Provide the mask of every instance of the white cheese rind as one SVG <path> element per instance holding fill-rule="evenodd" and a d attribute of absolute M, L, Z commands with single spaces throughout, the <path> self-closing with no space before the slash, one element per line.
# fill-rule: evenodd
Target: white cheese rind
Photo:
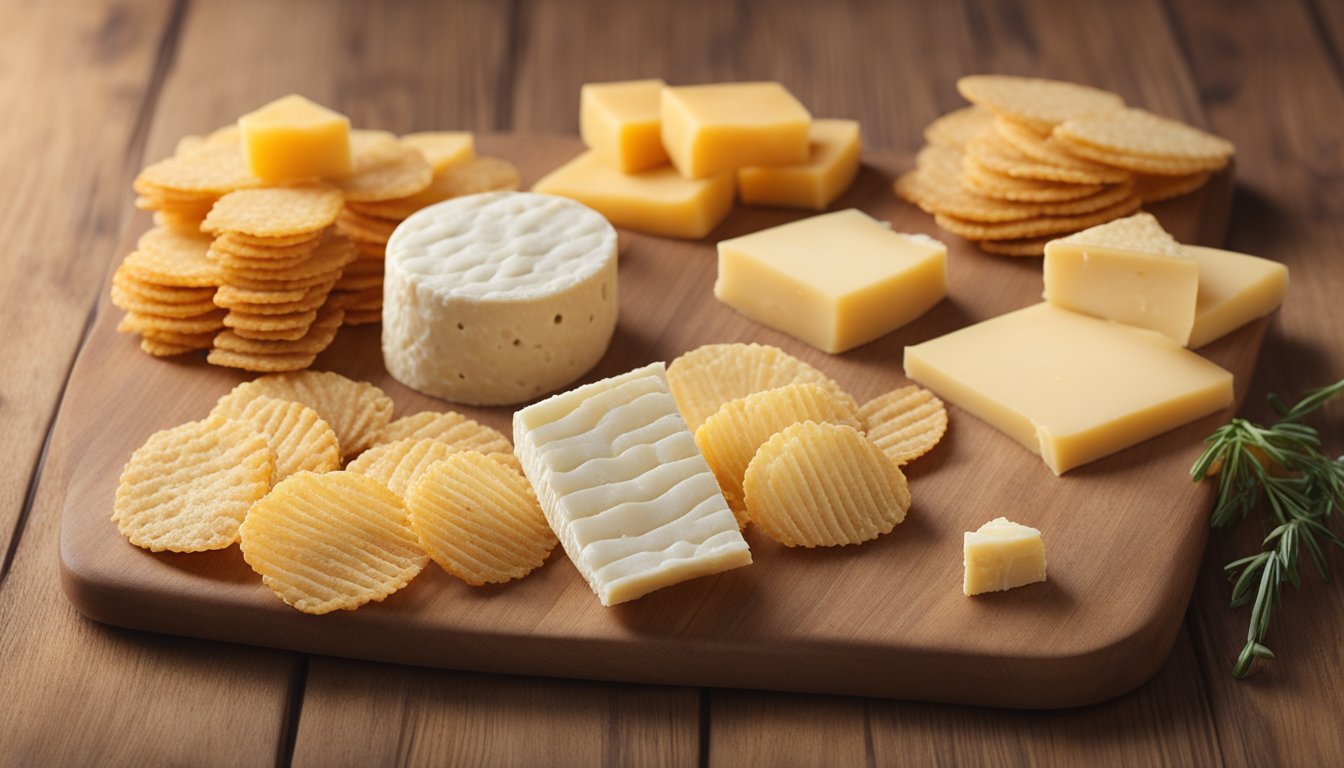
<path fill-rule="evenodd" d="M 382 348 L 387 369 L 398 381 L 416 390 L 454 402 L 478 405 L 517 404 L 555 390 L 582 376 L 604 355 L 618 319 L 616 230 L 595 211 L 567 199 L 529 193 L 501 192 L 456 198 L 418 211 L 399 225 L 386 246 Z"/>
<path fill-rule="evenodd" d="M 518 411 L 513 421 L 516 451 L 550 524 L 568 555 L 605 606 L 621 603 L 675 583 L 749 564 L 750 552 L 733 515 L 670 394 L 663 363 L 657 363 L 558 395 Z"/>

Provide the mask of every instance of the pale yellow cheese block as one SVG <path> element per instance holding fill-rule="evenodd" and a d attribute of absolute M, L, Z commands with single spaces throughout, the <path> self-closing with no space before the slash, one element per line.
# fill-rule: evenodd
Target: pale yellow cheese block
<path fill-rule="evenodd" d="M 715 296 L 754 320 L 800 339 L 826 352 L 837 353 L 867 343 L 913 320 L 945 297 L 947 285 L 946 246 L 924 235 L 902 235 L 854 208 L 809 218 L 718 243 L 718 275 L 715 285 Z"/>
<path fill-rule="evenodd" d="M 697 179 L 753 165 L 795 165 L 807 162 L 809 154 L 808 136 L 811 116 L 807 109 L 780 84 L 773 82 L 753 82 L 667 87 L 661 91 L 661 122 L 662 142 L 673 164 L 684 177 Z"/>
<path fill-rule="evenodd" d="M 665 82 L 659 79 L 584 84 L 580 97 L 580 134 L 583 140 L 603 161 L 625 173 L 634 173 L 660 167 L 668 163 L 668 156 L 662 144 L 660 98 Z"/>
<path fill-rule="evenodd" d="M 984 524 L 977 531 L 964 533 L 964 573 L 963 592 L 968 596 L 1010 589 L 1046 580 L 1046 562 L 1043 541 L 1039 530 L 999 517 Z"/>
<path fill-rule="evenodd" d="M 1002 315 L 905 349 L 905 374 L 949 402 L 988 422 L 1040 456 L 1056 475 L 1106 456 L 1233 404 L 1232 374 L 1158 333 L 1088 316 L 1043 303 Z"/>
<path fill-rule="evenodd" d="M 712 177 L 696 180 L 685 179 L 670 166 L 635 174 L 624 174 L 601 159 L 595 150 L 589 150 L 539 180 L 532 191 L 570 198 L 586 205 L 606 217 L 613 225 L 654 235 L 693 239 L 704 237 L 718 225 L 731 209 L 734 196 L 734 175 L 726 172 Z"/>
<path fill-rule="evenodd" d="M 1187 345 L 1193 349 L 1210 343 L 1250 321 L 1268 314 L 1282 304 L 1288 288 L 1289 276 L 1286 266 L 1280 263 L 1244 254 L 1209 247 L 1182 245 L 1182 250 L 1199 264 L 1199 289 L 1194 326 Z"/>
<path fill-rule="evenodd" d="M 813 121 L 809 134 L 810 156 L 805 164 L 790 166 L 753 166 L 740 169 L 737 178 L 740 199 L 746 204 L 779 207 L 823 210 L 848 189 L 858 172 L 860 161 L 860 131 L 858 122 L 851 120 L 821 119 Z"/>
<path fill-rule="evenodd" d="M 239 118 L 241 140 L 249 171 L 253 176 L 268 182 L 282 182 L 316 177 L 337 178 L 348 176 L 352 169 L 349 135 L 350 123 L 348 118 L 296 94 L 291 93 Z"/>

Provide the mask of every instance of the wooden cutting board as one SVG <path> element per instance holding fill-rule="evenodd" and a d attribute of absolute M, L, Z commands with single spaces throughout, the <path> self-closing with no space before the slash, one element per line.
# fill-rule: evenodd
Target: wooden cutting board
<path fill-rule="evenodd" d="M 247 376 L 191 359 L 164 361 L 140 353 L 136 339 L 114 332 L 121 312 L 104 300 L 71 376 L 52 446 L 68 476 L 53 478 L 66 492 L 61 537 L 62 581 L 73 604 L 94 620 L 139 629 L 332 655 L 467 670 L 638 682 L 852 694 L 1032 708 L 1079 705 L 1119 695 L 1155 673 L 1173 644 L 1206 542 L 1212 488 L 1190 482 L 1187 473 L 1205 435 L 1233 414 L 1229 409 L 1056 479 L 1036 456 L 966 412 L 951 407 L 949 432 L 936 450 L 907 467 L 914 502 L 907 520 L 892 533 L 860 547 L 792 551 L 749 529 L 754 565 L 657 592 L 630 604 L 603 609 L 559 547 L 544 567 L 516 584 L 469 588 L 431 563 L 411 585 L 380 604 L 314 618 L 282 604 L 246 565 L 237 547 L 206 554 L 153 554 L 128 545 L 109 520 L 119 471 L 130 455 L 152 432 L 205 416 L 217 398 Z M 904 231 L 926 232 L 949 243 L 949 297 L 911 325 L 841 356 L 829 356 L 744 318 L 714 299 L 715 241 L 799 218 L 801 213 L 739 207 L 707 242 L 683 242 L 621 232 L 620 324 L 607 355 L 583 381 L 599 379 L 711 342 L 754 341 L 777 345 L 822 369 L 861 401 L 908 383 L 902 372 L 903 347 L 1040 300 L 1041 260 L 995 257 L 937 229 L 928 215 L 894 198 L 890 182 L 909 159 L 874 153 L 838 208 L 856 206 Z M 1000 515 L 1042 529 L 1049 562 L 1049 582 L 973 599 L 962 596 L 962 533 Z M 453 407 L 406 389 L 386 375 L 376 327 L 346 329 L 314 366 L 375 382 L 393 395 L 400 414 Z M 1162 222 L 1181 241 L 1217 245 L 1225 232 L 1232 183 L 1227 171 L 1197 194 L 1153 207 Z M 518 163 L 525 186 L 581 149 L 573 137 L 486 136 L 478 149 Z M 1201 351 L 1235 374 L 1238 407 L 1248 386 L 1267 322 L 1262 319 Z M 509 434 L 512 409 L 458 409 Z M 148 223 L 142 216 L 115 256 L 120 259 Z"/>

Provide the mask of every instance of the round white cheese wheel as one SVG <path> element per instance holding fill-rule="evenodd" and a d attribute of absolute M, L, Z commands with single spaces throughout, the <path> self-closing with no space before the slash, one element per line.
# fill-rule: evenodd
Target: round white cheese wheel
<path fill-rule="evenodd" d="M 415 390 L 454 402 L 475 405 L 506 405 L 527 401 L 570 384 L 597 363 L 609 345 L 617 319 L 617 234 L 600 214 L 570 199 L 532 193 L 499 192 L 459 197 L 421 209 L 397 226 L 386 247 L 382 343 L 386 369 L 399 381 Z"/>

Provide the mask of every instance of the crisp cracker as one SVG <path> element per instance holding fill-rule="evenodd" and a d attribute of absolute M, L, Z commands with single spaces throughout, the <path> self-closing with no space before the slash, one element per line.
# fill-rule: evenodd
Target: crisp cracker
<path fill-rule="evenodd" d="M 964 162 L 974 162 L 987 169 L 1016 178 L 1076 184 L 1112 184 L 1126 182 L 1131 178 L 1127 171 L 1070 157 L 1063 163 L 1043 162 L 1027 155 L 1000 137 L 998 133 L 991 129 L 974 138 L 966 147 Z"/>
<path fill-rule="evenodd" d="M 276 339 L 272 340 L 247 338 L 232 331 L 222 331 L 213 338 L 213 347 L 234 352 L 258 355 L 317 355 L 331 345 L 344 319 L 344 310 L 334 307 L 325 307 L 318 311 L 317 318 L 300 339 L 291 340 Z"/>
<path fill-rule="evenodd" d="M 218 306 L 229 307 L 240 304 L 284 303 L 302 301 L 314 287 L 305 287 L 290 289 L 273 289 L 267 288 L 253 289 L 227 284 L 219 287 L 215 295 L 215 301 Z"/>
<path fill-rule="evenodd" d="M 1061 81 L 1005 75 L 973 75 L 960 78 L 957 83 L 958 92 L 970 102 L 1044 133 L 1068 119 L 1082 115 L 1111 112 L 1125 107 L 1123 99 L 1116 94 L 1087 86 Z"/>
<path fill-rule="evenodd" d="M 1096 247 L 1130 250 L 1181 258 L 1186 257 L 1179 244 L 1161 225 L 1151 213 L 1140 213 L 1089 228 L 1059 240 L 1059 242 Z"/>
<path fill-rule="evenodd" d="M 317 356 L 302 353 L 286 354 L 265 354 L 241 353 L 215 347 L 207 353 L 207 362 L 222 367 L 229 367 L 256 373 L 265 373 L 269 374 L 302 371 L 314 363 Z"/>
<path fill-rule="evenodd" d="M 225 298 L 215 296 L 214 303 L 218 306 L 252 315 L 277 315 L 308 311 L 317 309 L 325 303 L 334 284 L 322 284 L 308 289 L 299 299 L 294 301 L 254 302 L 235 301 L 236 295 L 231 293 Z"/>
<path fill-rule="evenodd" d="M 214 240 L 211 245 L 211 250 L 225 253 L 237 257 L 251 259 L 268 259 L 285 260 L 311 253 L 321 242 L 320 236 L 311 236 L 293 245 L 281 246 L 259 246 L 242 239 L 238 233 L 226 232 Z"/>
<path fill-rule="evenodd" d="M 435 175 L 429 186 L 416 194 L 403 198 L 374 202 L 348 201 L 347 206 L 350 210 L 374 217 L 400 221 L 424 207 L 456 197 L 493 191 L 514 190 L 519 188 L 521 178 L 517 167 L 508 161 L 491 157 L 477 157 L 451 167 Z"/>
<path fill-rule="evenodd" d="M 979 223 L 939 214 L 934 217 L 939 226 L 953 233 L 972 240 L 1011 240 L 1036 237 L 1044 235 L 1076 232 L 1132 213 L 1140 207 L 1141 202 L 1136 195 L 1123 201 L 1098 211 L 1072 216 L 1043 216 L 1028 220 L 998 223 Z"/>
<path fill-rule="evenodd" d="M 391 419 L 394 407 L 392 400 L 379 388 L 367 382 L 355 381 L 334 372 L 306 371 L 300 373 L 263 377 L 239 384 L 225 398 L 249 399 L 258 395 L 266 395 L 300 402 L 314 409 L 336 432 L 344 457 L 353 456 L 368 448 Z"/>
<path fill-rule="evenodd" d="M 958 109 L 943 115 L 932 122 L 923 131 L 924 138 L 929 145 L 961 151 L 970 140 L 993 124 L 995 117 L 993 112 L 976 106 L 971 106 Z"/>
<path fill-rule="evenodd" d="M 339 215 L 336 222 L 337 230 L 353 241 L 374 244 L 386 244 L 396 227 L 398 222 L 390 221 L 360 213 L 347 207 Z"/>
<path fill-rule="evenodd" d="M 130 276 L 142 282 L 162 287 L 197 288 L 218 286 L 222 280 L 222 272 L 207 256 L 209 238 L 166 227 L 155 227 L 144 234 L 138 242 L 137 249 L 126 256 L 120 268 Z"/>
<path fill-rule="evenodd" d="M 239 279 L 263 282 L 270 280 L 285 283 L 295 283 L 335 274 L 358 257 L 358 252 L 350 242 L 343 238 L 330 238 L 317 247 L 309 257 L 298 265 L 279 270 L 224 268 L 225 277 L 232 283 Z"/>
<path fill-rule="evenodd" d="M 211 299 L 189 303 L 175 302 L 171 303 L 148 300 L 114 283 L 110 294 L 113 305 L 126 311 L 165 317 L 184 318 L 199 316 L 213 311 L 216 307 Z"/>
<path fill-rule="evenodd" d="M 498 452 L 511 454 L 514 448 L 508 438 L 498 431 L 452 411 L 442 412 L 425 411 L 400 418 L 387 424 L 377 435 L 377 445 L 407 439 L 434 439 L 460 451 L 470 450 L 488 454 Z"/>
<path fill-rule="evenodd" d="M 1123 156 L 1202 165 L 1201 170 L 1215 170 L 1222 167 L 1235 152 L 1235 147 L 1227 140 L 1185 124 L 1136 108 L 1128 108 L 1121 111 L 1099 115 L 1084 115 L 1071 118 L 1058 126 L 1053 133 L 1072 150 L 1083 147 Z"/>
<path fill-rule="evenodd" d="M 117 327 L 118 332 L 148 335 L 160 331 L 184 334 L 200 334 L 224 329 L 224 311 L 217 309 L 205 314 L 183 318 L 129 312 L 119 323 Z"/>
<path fill-rule="evenodd" d="M 201 347 L 168 343 L 151 337 L 142 337 L 140 343 L 141 350 L 155 357 L 169 357 L 199 351 L 209 347 Z"/>
<path fill-rule="evenodd" d="M 756 393 L 796 383 L 811 383 L 818 384 L 843 400 L 854 401 L 839 385 L 817 369 L 771 345 L 731 343 L 702 346 L 681 355 L 668 366 L 667 373 L 670 389 L 689 428 L 694 431 L 727 402 Z"/>
<path fill-rule="evenodd" d="M 338 441 L 333 430 L 314 410 L 297 402 L 264 396 L 259 396 L 248 401 L 230 400 L 218 403 L 210 415 L 243 423 L 265 435 L 276 458 L 276 467 L 273 482 L 277 483 L 300 471 L 325 472 L 340 469 L 341 457 Z"/>
<path fill-rule="evenodd" d="M 333 224 L 343 205 L 341 190 L 324 183 L 309 184 L 241 190 L 224 195 L 214 204 L 201 227 L 203 231 L 218 235 L 228 232 L 240 233 L 261 238 L 291 237 L 320 231 Z"/>
<path fill-rule="evenodd" d="M 352 138 L 352 175 L 339 181 L 346 200 L 360 202 L 373 202 L 403 198 L 416 194 L 430 185 L 433 177 L 432 168 L 419 151 L 403 146 L 394 139 L 389 143 L 375 140 L 365 143 Z"/>
<path fill-rule="evenodd" d="M 866 402 L 859 408 L 858 415 L 867 438 L 880 448 L 886 456 L 898 465 L 903 465 L 927 453 L 940 441 L 947 428 L 947 413 L 942 401 L 931 392 L 916 385 L 909 385 L 878 396 Z"/>
<path fill-rule="evenodd" d="M 960 180 L 965 188 L 983 196 L 1018 202 L 1056 202 L 1081 199 L 1101 193 L 1106 187 L 1099 184 L 1070 184 L 1012 177 L 986 168 L 972 161 L 962 163 Z"/>
<path fill-rule="evenodd" d="M 147 197 L 219 197 L 237 190 L 260 186 L 262 182 L 249 174 L 241 146 L 227 143 L 207 143 L 195 151 L 175 156 L 151 165 L 143 170 L 132 183 L 136 192 Z"/>

